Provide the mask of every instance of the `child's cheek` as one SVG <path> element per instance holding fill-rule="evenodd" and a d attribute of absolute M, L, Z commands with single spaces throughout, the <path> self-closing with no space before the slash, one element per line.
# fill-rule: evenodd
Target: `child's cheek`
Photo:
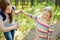
<path fill-rule="evenodd" d="M 48 19 L 50 17 L 47 16 L 46 18 Z"/>

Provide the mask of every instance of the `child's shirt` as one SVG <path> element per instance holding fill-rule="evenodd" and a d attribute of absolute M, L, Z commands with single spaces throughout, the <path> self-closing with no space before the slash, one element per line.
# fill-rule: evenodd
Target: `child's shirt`
<path fill-rule="evenodd" d="M 52 28 L 54 28 L 52 24 L 48 25 L 46 24 L 47 22 L 46 23 L 42 21 L 40 21 L 38 16 L 34 16 L 36 17 L 32 18 L 36 21 L 35 25 L 36 23 L 36 34 L 35 32 L 36 36 L 36 39 L 39 40 L 48 40 L 48 36 L 52 36 L 52 33 L 54 29 Z"/>

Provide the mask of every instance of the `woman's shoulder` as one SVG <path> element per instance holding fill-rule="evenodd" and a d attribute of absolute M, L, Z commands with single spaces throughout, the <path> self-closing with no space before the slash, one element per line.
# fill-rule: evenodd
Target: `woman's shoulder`
<path fill-rule="evenodd" d="M 0 20 L 3 20 L 3 18 L 0 14 Z"/>
<path fill-rule="evenodd" d="M 3 19 L 1 15 L 2 11 L 0 8 L 0 20 L 2 20 Z"/>
<path fill-rule="evenodd" d="M 0 20 L 3 19 L 3 22 L 6 18 L 6 16 L 0 8 Z"/>
<path fill-rule="evenodd" d="M 0 13 L 1 15 L 2 11 L 0 8 Z"/>

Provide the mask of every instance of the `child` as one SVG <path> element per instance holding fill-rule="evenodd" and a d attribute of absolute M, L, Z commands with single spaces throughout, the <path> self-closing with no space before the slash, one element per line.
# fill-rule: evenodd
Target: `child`
<path fill-rule="evenodd" d="M 53 32 L 53 26 L 51 24 L 52 24 L 52 7 L 50 7 L 50 6 L 46 7 L 42 10 L 42 14 L 41 17 L 35 16 L 31 14 L 28 14 L 23 11 L 21 11 L 23 15 L 23 14 L 33 19 L 36 21 L 37 26 L 36 26 L 36 33 L 35 34 L 36 34 L 36 39 L 35 40 L 51 40 L 52 32 Z M 51 26 L 50 25 L 51 25 Z"/>

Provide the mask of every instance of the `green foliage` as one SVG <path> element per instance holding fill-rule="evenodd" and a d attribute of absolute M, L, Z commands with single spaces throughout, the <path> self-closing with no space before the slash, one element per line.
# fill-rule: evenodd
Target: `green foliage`
<path fill-rule="evenodd" d="M 24 8 L 25 12 L 29 13 L 30 14 L 37 15 L 39 13 L 40 15 L 40 13 L 45 6 L 52 6 L 53 10 L 55 10 L 53 13 L 54 15 L 54 18 L 53 16 L 54 20 L 59 20 L 60 19 L 59 15 L 60 17 L 60 9 L 58 8 L 60 8 L 59 6 L 56 10 L 55 8 L 55 7 L 54 3 L 50 2 L 48 2 L 48 5 L 46 1 L 39 3 L 37 3 L 36 0 L 34 6 L 30 7 L 30 2 L 28 6 L 27 4 L 26 7 L 24 4 Z M 15 16 L 15 18 L 14 18 L 16 22 L 18 21 L 22 24 L 20 26 L 20 30 L 22 33 L 28 29 L 34 29 L 34 27 L 35 21 L 32 19 L 22 14 L 18 14 L 20 15 Z M 19 2 L 17 8 L 16 7 L 17 10 L 22 8 L 22 5 L 19 4 L 21 2 Z M 15 4 L 14 0 L 11 0 L 12 4 L 15 5 Z M 0 32 L 0 39 L 2 36 L 2 32 Z M 51 5 L 51 3 L 52 3 L 52 4 Z"/>

